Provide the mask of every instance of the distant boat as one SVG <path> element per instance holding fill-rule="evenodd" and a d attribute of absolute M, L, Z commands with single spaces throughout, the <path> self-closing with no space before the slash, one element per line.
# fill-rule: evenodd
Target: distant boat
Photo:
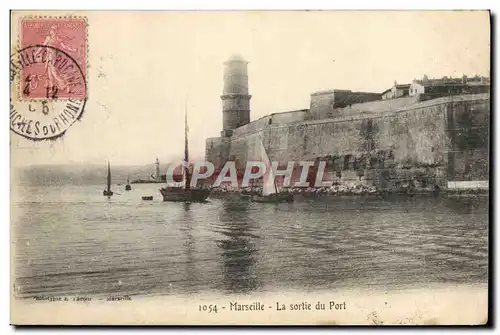
<path fill-rule="evenodd" d="M 104 190 L 103 193 L 104 196 L 108 196 L 109 197 L 113 195 L 113 192 L 111 190 L 111 177 L 110 164 L 108 160 L 108 167 L 107 184 L 107 189 Z"/>
<path fill-rule="evenodd" d="M 191 179 L 191 173 L 189 168 L 183 167 L 183 178 L 184 186 L 178 187 L 171 187 L 169 186 L 161 188 L 160 191 L 163 197 L 163 201 L 176 202 L 205 202 L 210 194 L 211 190 L 208 188 L 190 187 Z M 187 108 L 185 108 L 185 137 L 184 160 L 189 163 L 188 146 L 188 136 L 187 113 Z"/>
<path fill-rule="evenodd" d="M 125 191 L 129 191 L 133 189 L 132 188 L 130 184 L 129 179 L 127 179 L 127 185 L 125 187 Z"/>
<path fill-rule="evenodd" d="M 144 196 L 143 195 L 142 200 L 153 200 L 153 196 Z"/>
<path fill-rule="evenodd" d="M 292 202 L 294 199 L 293 194 L 279 192 L 272 169 L 270 161 L 264 146 L 260 139 L 260 148 L 261 158 L 267 168 L 268 172 L 264 178 L 263 182 L 262 193 L 259 195 L 255 195 L 251 197 L 252 202 L 267 203 Z"/>

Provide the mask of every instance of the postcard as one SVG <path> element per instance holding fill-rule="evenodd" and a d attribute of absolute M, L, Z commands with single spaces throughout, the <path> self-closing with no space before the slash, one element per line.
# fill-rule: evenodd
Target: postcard
<path fill-rule="evenodd" d="M 10 228 L 11 323 L 15 325 L 261 325 L 486 325 L 489 319 L 490 84 L 490 11 L 11 11 L 10 82 L 11 217 Z"/>

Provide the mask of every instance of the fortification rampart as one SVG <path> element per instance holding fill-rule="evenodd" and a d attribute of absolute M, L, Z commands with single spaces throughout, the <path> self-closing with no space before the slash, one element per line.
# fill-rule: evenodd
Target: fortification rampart
<path fill-rule="evenodd" d="M 406 106 L 401 99 L 402 108 L 393 109 L 398 103 L 383 105 L 390 106 L 389 110 L 378 110 L 374 108 L 368 111 L 340 115 L 330 119 L 312 120 L 290 123 L 269 123 L 270 117 L 262 118 L 235 131 L 232 137 L 225 140 L 207 139 L 207 159 L 216 164 L 227 159 L 236 161 L 239 167 L 243 167 L 247 160 L 259 159 L 258 144 L 261 139 L 271 160 L 286 161 L 314 160 L 319 159 L 327 161 L 327 167 L 338 182 L 355 181 L 375 184 L 382 188 L 390 188 L 402 180 L 411 176 L 424 176 L 440 187 L 446 187 L 446 180 L 470 180 L 474 178 L 487 178 L 489 113 L 489 94 L 480 94 L 439 98 Z M 307 116 L 308 112 L 301 114 Z"/>
<path fill-rule="evenodd" d="M 233 133 L 234 136 L 238 136 L 259 131 L 268 126 L 285 125 L 303 121 L 307 119 L 307 116 L 310 110 L 304 109 L 300 110 L 292 111 L 280 113 L 275 113 L 265 116 L 247 124 L 234 130 Z"/>

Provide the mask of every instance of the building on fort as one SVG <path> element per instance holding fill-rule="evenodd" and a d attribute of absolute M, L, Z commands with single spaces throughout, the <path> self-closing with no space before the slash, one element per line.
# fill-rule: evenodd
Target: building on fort
<path fill-rule="evenodd" d="M 477 76 L 470 78 L 464 75 L 462 78 L 453 78 L 445 77 L 438 79 L 428 79 L 426 75 L 420 80 L 413 80 L 410 86 L 409 96 L 424 94 L 428 95 L 428 98 L 433 97 L 473 94 L 489 93 L 490 89 L 490 83 L 489 78 L 481 77 Z"/>
<path fill-rule="evenodd" d="M 414 80 L 411 84 L 403 85 L 394 84 L 390 93 L 359 92 L 337 89 L 311 93 L 310 108 L 271 114 L 250 122 L 250 99 L 247 69 L 248 63 L 240 56 L 232 56 L 224 65 L 224 85 L 222 99 L 223 128 L 220 137 L 206 139 L 206 159 L 220 169 L 228 160 L 235 161 L 238 169 L 244 170 L 247 161 L 255 160 L 258 144 L 261 139 L 271 160 L 285 163 L 307 160 L 326 161 L 325 180 L 332 180 L 340 184 L 351 183 L 374 185 L 380 189 L 393 189 L 410 180 L 415 180 L 422 185 L 432 185 L 441 188 L 466 187 L 488 187 L 490 110 L 490 86 L 488 77 L 430 79 Z"/>
<path fill-rule="evenodd" d="M 396 81 L 392 87 L 382 92 L 382 98 L 383 100 L 404 97 L 409 95 L 410 84 L 398 84 Z"/>

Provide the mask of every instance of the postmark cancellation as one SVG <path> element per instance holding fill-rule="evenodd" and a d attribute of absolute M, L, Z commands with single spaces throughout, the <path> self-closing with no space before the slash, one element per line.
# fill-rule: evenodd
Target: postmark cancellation
<path fill-rule="evenodd" d="M 10 127 L 13 132 L 30 140 L 39 140 L 54 139 L 61 136 L 82 116 L 87 96 L 87 20 L 83 17 L 24 17 L 19 19 L 18 32 L 18 48 L 11 52 L 10 67 L 11 100 L 10 109 Z"/>

